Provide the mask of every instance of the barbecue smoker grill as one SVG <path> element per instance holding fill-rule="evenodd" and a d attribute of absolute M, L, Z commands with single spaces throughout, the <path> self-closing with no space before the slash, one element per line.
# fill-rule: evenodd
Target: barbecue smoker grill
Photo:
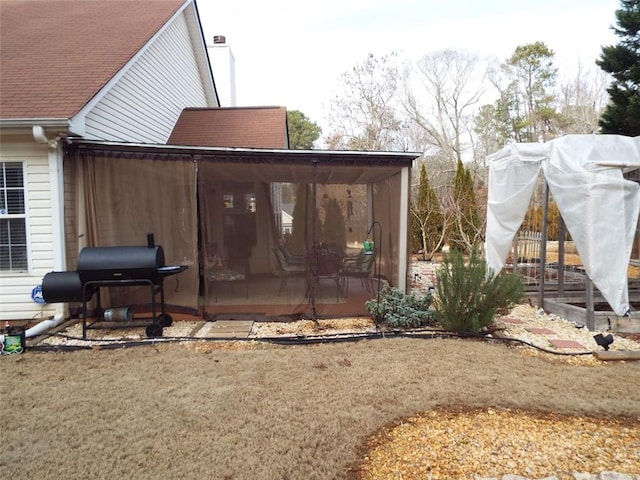
<path fill-rule="evenodd" d="M 43 279 L 42 288 L 43 298 L 47 303 L 68 302 L 82 302 L 82 314 L 83 338 L 86 338 L 86 328 L 109 328 L 115 325 L 106 325 L 105 310 L 101 308 L 100 288 L 105 287 L 149 286 L 152 321 L 146 328 L 147 337 L 157 337 L 162 336 L 163 327 L 172 325 L 172 317 L 165 312 L 165 304 L 163 282 L 166 277 L 180 273 L 187 269 L 187 266 L 166 266 L 162 247 L 154 244 L 153 235 L 148 234 L 148 246 L 87 247 L 81 250 L 77 263 L 77 272 L 49 272 Z M 96 322 L 87 326 L 88 303 L 96 294 Z M 145 324 L 126 322 L 119 322 L 115 328 L 144 326 Z M 156 297 L 160 294 L 160 313 L 158 316 Z"/>

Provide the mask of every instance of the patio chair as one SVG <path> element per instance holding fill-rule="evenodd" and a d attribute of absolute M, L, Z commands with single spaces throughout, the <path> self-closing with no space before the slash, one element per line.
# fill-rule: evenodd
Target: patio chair
<path fill-rule="evenodd" d="M 343 264 L 341 272 L 341 276 L 345 292 L 345 296 L 348 295 L 349 278 L 359 278 L 362 284 L 370 294 L 373 291 L 372 270 L 374 263 L 374 255 L 366 254 L 363 249 L 355 257 L 347 257 L 343 260 Z"/>
<path fill-rule="evenodd" d="M 280 283 L 278 292 L 278 296 L 280 296 L 286 285 L 289 277 L 306 277 L 307 273 L 306 263 L 290 262 L 286 253 L 281 247 L 273 248 L 273 250 L 277 260 L 279 269 Z"/>
<path fill-rule="evenodd" d="M 306 259 L 304 255 L 300 255 L 292 254 L 287 248 L 283 247 L 277 247 L 282 253 L 288 265 L 306 265 Z"/>
<path fill-rule="evenodd" d="M 318 251 L 315 255 L 315 280 L 316 284 L 319 284 L 320 280 L 327 279 L 333 280 L 336 285 L 336 302 L 339 301 L 342 281 L 341 279 L 342 261 L 341 257 L 337 253 L 329 251 Z"/>

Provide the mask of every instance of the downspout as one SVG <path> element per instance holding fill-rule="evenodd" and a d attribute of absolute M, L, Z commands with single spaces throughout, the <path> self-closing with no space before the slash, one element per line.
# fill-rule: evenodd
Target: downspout
<path fill-rule="evenodd" d="M 27 338 L 34 337 L 40 335 L 49 330 L 59 325 L 63 322 L 65 318 L 65 314 L 56 313 L 52 319 L 44 320 L 38 323 L 34 326 L 30 328 L 25 331 L 25 337 Z"/>
<path fill-rule="evenodd" d="M 63 193 L 64 189 L 63 168 L 63 153 L 59 138 L 49 139 L 43 127 L 37 125 L 32 127 L 32 134 L 35 141 L 40 144 L 48 146 L 48 159 L 51 205 L 53 265 L 55 271 L 61 271 L 65 270 L 66 259 L 64 247 L 64 204 Z M 25 332 L 26 337 L 35 336 L 58 325 L 67 317 L 68 309 L 68 304 L 56 304 L 53 319 L 42 321 Z"/>

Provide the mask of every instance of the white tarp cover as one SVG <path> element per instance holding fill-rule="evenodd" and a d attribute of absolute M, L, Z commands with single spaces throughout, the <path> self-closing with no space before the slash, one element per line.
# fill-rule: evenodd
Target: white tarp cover
<path fill-rule="evenodd" d="M 640 185 L 623 178 L 623 169 L 627 167 L 640 168 L 640 137 L 628 137 L 616 135 L 568 135 L 546 143 L 510 144 L 487 158 L 489 177 L 486 241 L 486 256 L 489 267 L 498 273 L 503 268 L 514 238 L 524 218 L 541 169 L 584 265 L 586 272 L 617 315 L 623 315 L 629 312 L 627 270 L 640 209 Z"/>

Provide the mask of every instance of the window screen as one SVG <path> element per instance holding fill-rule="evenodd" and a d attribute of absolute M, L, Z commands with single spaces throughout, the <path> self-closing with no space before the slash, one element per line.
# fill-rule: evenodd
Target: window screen
<path fill-rule="evenodd" d="M 27 270 L 27 252 L 25 216 L 25 199 L 23 166 L 22 162 L 0 162 L 0 271 L 18 272 Z"/>

